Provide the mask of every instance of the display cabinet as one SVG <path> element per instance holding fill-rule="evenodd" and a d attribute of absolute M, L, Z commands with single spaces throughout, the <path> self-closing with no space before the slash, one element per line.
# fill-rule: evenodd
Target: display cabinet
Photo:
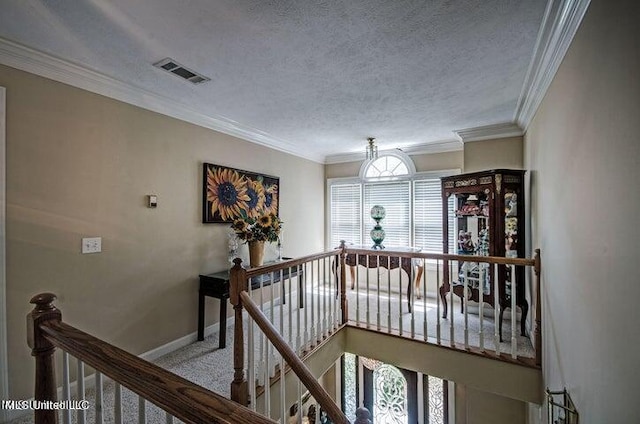
<path fill-rule="evenodd" d="M 524 170 L 498 169 L 452 176 L 442 178 L 443 222 L 443 252 L 464 255 L 515 257 L 524 257 Z M 447 293 L 452 290 L 460 299 L 464 299 L 464 286 L 466 281 L 468 300 L 485 303 L 495 307 L 496 295 L 494 282 L 497 277 L 500 337 L 502 340 L 502 318 L 505 309 L 511 306 L 511 283 L 515 280 L 516 288 L 516 304 L 521 310 L 521 333 L 525 336 L 525 325 L 528 308 L 524 287 L 525 283 L 524 268 L 515 266 L 515 276 L 511 276 L 511 271 L 507 266 L 499 265 L 497 269 L 485 263 L 470 261 L 459 261 L 454 265 L 448 262 L 444 269 L 444 279 L 439 291 L 443 304 L 443 319 L 448 315 Z M 453 200 L 453 217 L 450 217 L 450 204 Z M 450 246 L 450 240 L 454 240 L 454 246 Z M 464 308 L 463 301 L 460 308 Z"/>

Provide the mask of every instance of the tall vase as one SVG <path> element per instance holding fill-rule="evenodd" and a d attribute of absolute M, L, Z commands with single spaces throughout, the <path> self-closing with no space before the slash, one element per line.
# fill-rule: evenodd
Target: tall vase
<path fill-rule="evenodd" d="M 263 265 L 264 253 L 264 241 L 251 241 L 248 243 L 249 249 L 250 263 L 250 267 L 255 267 Z"/>

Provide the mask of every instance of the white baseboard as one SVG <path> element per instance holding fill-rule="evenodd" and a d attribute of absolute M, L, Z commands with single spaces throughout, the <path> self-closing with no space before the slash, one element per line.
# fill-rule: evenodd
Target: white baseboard
<path fill-rule="evenodd" d="M 180 338 L 143 353 L 139 355 L 139 357 L 148 361 L 153 361 L 163 356 L 195 342 L 197 341 L 197 331 Z M 204 328 L 204 336 L 206 337 L 214 333 L 219 331 L 220 325 L 218 322 L 209 326 Z M 227 327 L 233 324 L 233 319 L 227 319 Z"/>

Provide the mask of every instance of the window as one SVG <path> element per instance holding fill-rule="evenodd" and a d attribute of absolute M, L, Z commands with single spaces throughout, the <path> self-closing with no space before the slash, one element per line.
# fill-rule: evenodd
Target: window
<path fill-rule="evenodd" d="M 407 381 L 398 368 L 387 364 L 382 364 L 375 369 L 373 373 L 374 386 L 373 390 L 374 406 L 373 415 L 378 422 L 386 424 L 408 424 L 407 387 Z"/>
<path fill-rule="evenodd" d="M 401 158 L 396 156 L 386 155 L 368 164 L 365 173 L 365 179 L 375 178 L 394 177 L 398 176 L 409 175 L 409 169 L 406 163 Z"/>
<path fill-rule="evenodd" d="M 448 412 L 449 382 L 436 377 L 401 368 L 373 359 L 355 355 L 350 353 L 344 353 L 342 360 L 342 407 L 348 419 L 353 423 L 357 406 L 364 406 L 371 412 L 373 422 L 377 424 L 403 424 L 414 423 L 445 424 L 449 422 Z"/>
<path fill-rule="evenodd" d="M 457 173 L 456 171 L 416 173 L 414 164 L 409 157 L 400 151 L 383 154 L 374 161 L 363 164 L 358 178 L 328 180 L 329 205 L 328 230 L 329 247 L 337 247 L 341 240 L 357 245 L 367 245 L 371 243 L 369 234 L 375 224 L 370 215 L 371 207 L 377 204 L 385 207 L 386 217 L 380 222 L 386 234 L 382 245 L 389 246 L 415 246 L 432 253 L 442 253 L 442 206 L 440 177 Z M 453 213 L 450 213 L 450 225 L 453 229 Z M 453 198 L 448 206 L 453 210 Z M 453 247 L 453 239 L 448 244 Z"/>

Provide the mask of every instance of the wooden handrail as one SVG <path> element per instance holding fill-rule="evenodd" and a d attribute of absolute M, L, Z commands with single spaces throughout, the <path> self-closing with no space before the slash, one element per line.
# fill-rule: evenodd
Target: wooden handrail
<path fill-rule="evenodd" d="M 378 250 L 364 249 L 357 249 L 346 247 L 346 254 L 354 254 L 374 256 L 399 257 L 422 259 L 446 260 L 467 262 L 471 261 L 505 265 L 530 266 L 535 266 L 535 259 L 523 258 L 513 258 L 490 256 L 464 255 L 450 254 L 444 254 L 421 252 L 394 251 L 391 249 Z"/>
<path fill-rule="evenodd" d="M 252 268 L 246 270 L 247 276 L 249 278 L 293 267 L 304 264 L 311 261 L 336 256 L 340 254 L 340 250 L 336 249 L 328 251 L 322 252 L 301 257 L 274 263 Z"/>
<path fill-rule="evenodd" d="M 276 422 L 198 385 L 82 331 L 56 319 L 48 319 L 35 324 L 35 345 L 39 344 L 61 349 L 158 406 L 183 422 L 196 424 L 207 423 L 236 423 L 240 424 L 261 423 L 272 423 Z M 50 294 L 35 296 L 31 303 L 35 303 L 39 315 L 43 310 L 58 311 L 52 303 L 56 296 Z M 55 390 L 52 398 L 43 400 L 55 400 Z M 49 384 L 55 386 L 55 380 Z"/>
<path fill-rule="evenodd" d="M 243 306 L 269 340 L 282 356 L 301 381 L 301 382 L 309 391 L 311 395 L 320 405 L 334 423 L 343 424 L 349 424 L 348 419 L 338 406 L 324 389 L 318 382 L 294 351 L 282 337 L 246 291 L 242 291 L 239 295 Z"/>

